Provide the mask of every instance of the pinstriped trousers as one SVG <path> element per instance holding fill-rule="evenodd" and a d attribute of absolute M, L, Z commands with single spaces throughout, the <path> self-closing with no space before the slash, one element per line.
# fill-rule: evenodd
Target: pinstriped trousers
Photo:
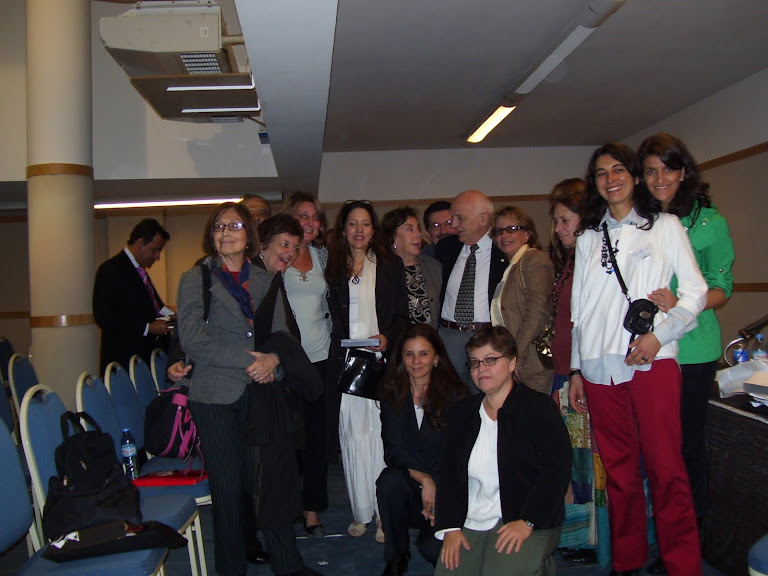
<path fill-rule="evenodd" d="M 253 494 L 254 480 L 261 466 L 260 448 L 242 442 L 238 425 L 247 406 L 245 392 L 235 403 L 225 405 L 190 402 L 190 408 L 199 431 L 211 488 L 216 571 L 222 576 L 240 576 L 247 572 L 246 552 L 247 548 L 244 511 L 255 503 L 257 495 Z M 283 528 L 263 531 L 272 570 L 275 574 L 288 574 L 300 571 L 305 564 L 296 546 L 294 528 L 290 524 Z"/>

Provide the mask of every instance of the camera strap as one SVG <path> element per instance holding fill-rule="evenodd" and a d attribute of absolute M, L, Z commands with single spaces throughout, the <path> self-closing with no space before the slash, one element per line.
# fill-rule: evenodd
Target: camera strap
<path fill-rule="evenodd" d="M 612 249 L 608 232 L 607 223 L 604 221 L 602 226 L 605 245 L 608 251 L 611 263 L 612 266 L 623 293 L 628 302 L 631 304 L 632 302 L 631 298 L 629 297 L 627 288 L 619 269 L 615 256 L 614 250 Z"/>

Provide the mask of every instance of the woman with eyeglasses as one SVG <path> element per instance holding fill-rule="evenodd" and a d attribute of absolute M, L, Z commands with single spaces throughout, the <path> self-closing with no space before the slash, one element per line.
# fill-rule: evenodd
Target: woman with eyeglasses
<path fill-rule="evenodd" d="M 612 575 L 634 576 L 647 563 L 646 510 L 641 461 L 649 481 L 659 545 L 668 573 L 672 576 L 695 576 L 702 573 L 698 533 L 691 493 L 681 451 L 680 406 L 681 374 L 676 360 L 678 340 L 696 325 L 696 319 L 705 304 L 707 285 L 700 272 L 686 234 L 677 217 L 656 211 L 652 195 L 638 185 L 640 180 L 634 152 L 624 144 L 604 144 L 593 153 L 587 171 L 585 199 L 576 246 L 571 311 L 574 326 L 570 373 L 580 378 L 571 378 L 569 396 L 572 408 L 581 414 L 589 411 L 596 440 L 607 475 L 607 492 L 611 525 Z M 672 308 L 665 299 L 655 316 L 645 307 L 640 314 L 629 314 L 630 302 L 646 299 L 659 289 L 668 288 L 676 275 L 679 299 Z M 642 322 L 652 323 L 648 332 Z"/>
<path fill-rule="evenodd" d="M 554 576 L 558 570 L 554 557 L 564 516 L 564 498 L 570 475 L 571 457 L 570 440 L 556 405 L 549 397 L 534 391 L 514 378 L 517 364 L 517 345 L 511 333 L 501 325 L 478 330 L 465 345 L 472 381 L 482 393 L 464 398 L 447 411 L 438 471 L 435 521 L 436 537 L 444 541 L 435 575 Z"/>
<path fill-rule="evenodd" d="M 535 224 L 528 214 L 518 206 L 508 206 L 495 213 L 495 222 L 492 232 L 496 244 L 510 262 L 501 281 L 497 286 L 490 308 L 492 325 L 505 326 L 514 336 L 518 346 L 517 378 L 531 388 L 545 394 L 551 394 L 553 371 L 543 366 L 539 358 L 534 340 L 544 330 L 552 315 L 551 296 L 554 279 L 554 270 L 547 254 L 540 249 Z"/>
<path fill-rule="evenodd" d="M 405 268 L 406 282 L 405 286 L 408 293 L 409 311 L 410 320 L 414 323 L 426 323 L 437 329 L 440 321 L 440 295 L 442 283 L 442 268 L 439 262 L 430 256 L 425 255 L 422 250 L 422 234 L 415 211 L 411 207 L 401 206 L 384 215 L 381 225 L 385 245 L 390 246 L 393 253 L 402 260 Z"/>
<path fill-rule="evenodd" d="M 208 256 L 181 277 L 178 295 L 178 325 L 181 344 L 187 356 L 194 361 L 189 387 L 189 405 L 199 430 L 214 506 L 214 538 L 216 571 L 223 576 L 239 576 L 246 573 L 246 539 L 244 510 L 258 502 L 256 515 L 268 548 L 272 570 L 275 574 L 308 575 L 318 573 L 306 566 L 296 546 L 292 522 L 301 510 L 295 459 L 286 459 L 287 468 L 274 469 L 274 462 L 281 462 L 281 456 L 266 446 L 252 445 L 244 439 L 244 424 L 249 418 L 248 386 L 267 386 L 284 376 L 283 361 L 278 354 L 255 351 L 255 333 L 292 332 L 292 312 L 284 300 L 270 291 L 276 273 L 285 271 L 296 256 L 301 230 L 295 219 L 274 217 L 261 223 L 261 244 L 249 212 L 242 204 L 225 203 L 217 207 L 207 224 L 202 245 Z M 276 415 L 267 432 L 274 438 L 290 442 L 290 437 L 282 433 Z M 262 314 L 261 302 L 274 296 L 274 308 Z M 210 288 L 204 292 L 205 277 L 210 280 Z"/>
<path fill-rule="evenodd" d="M 641 144 L 637 154 L 637 163 L 642 177 L 639 187 L 650 192 L 656 209 L 679 217 L 690 241 L 696 260 L 708 286 L 704 310 L 697 316 L 698 325 L 680 339 L 678 357 L 682 375 L 681 401 L 682 453 L 688 474 L 698 522 L 700 527 L 706 514 L 708 497 L 708 463 L 706 443 L 706 413 L 717 362 L 721 354 L 720 328 L 714 310 L 725 305 L 731 294 L 733 286 L 732 266 L 734 259 L 733 245 L 726 220 L 713 205 L 709 193 L 709 185 L 701 180 L 699 168 L 684 143 L 677 138 L 663 133 L 649 137 Z M 656 290 L 648 297 L 663 311 L 673 307 L 677 301 L 677 279 L 673 278 L 670 287 Z M 664 573 L 664 564 L 658 561 L 645 569 L 651 573 Z"/>
<path fill-rule="evenodd" d="M 290 195 L 283 206 L 283 213 L 291 215 L 300 223 L 303 233 L 296 258 L 284 274 L 285 288 L 301 333 L 301 345 L 325 382 L 331 337 L 332 323 L 327 299 L 328 289 L 324 274 L 328 258 L 328 251 L 323 244 L 327 222 L 324 210 L 317 198 L 299 190 Z M 305 435 L 303 448 L 299 450 L 300 469 L 303 479 L 302 487 L 304 507 L 304 530 L 312 538 L 323 538 L 324 528 L 318 515 L 328 507 L 327 480 L 326 428 L 326 393 L 313 402 L 304 401 L 302 407 Z"/>
<path fill-rule="evenodd" d="M 325 274 L 329 287 L 329 300 L 333 322 L 330 355 L 332 382 L 338 382 L 344 366 L 346 354 L 341 339 L 373 339 L 375 344 L 362 348 L 382 359 L 388 357 L 402 328 L 408 324 L 408 306 L 403 265 L 383 244 L 378 219 L 371 203 L 366 200 L 346 201 L 336 219 L 337 236 L 331 247 Z M 367 524 L 377 515 L 376 541 L 383 542 L 385 537 L 376 505 L 375 482 L 384 467 L 380 412 L 375 391 L 363 391 L 366 397 L 334 390 L 329 421 L 337 422 L 345 478 L 354 520 L 348 527 L 349 534 L 357 538 L 365 534 Z"/>

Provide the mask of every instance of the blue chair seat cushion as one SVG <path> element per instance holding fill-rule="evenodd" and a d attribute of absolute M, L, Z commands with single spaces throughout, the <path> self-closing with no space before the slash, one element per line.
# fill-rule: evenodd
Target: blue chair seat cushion
<path fill-rule="evenodd" d="M 102 576 L 107 574 L 111 576 L 129 576 L 152 575 L 167 556 L 167 549 L 157 548 L 90 558 L 68 562 L 58 563 L 46 559 L 41 556 L 47 547 L 44 547 L 24 563 L 16 575 L 25 576 Z"/>
<path fill-rule="evenodd" d="M 751 547 L 748 554 L 748 563 L 751 573 L 765 574 L 768 575 L 768 534 L 766 534 Z"/>
<path fill-rule="evenodd" d="M 197 511 L 197 505 L 193 496 L 186 494 L 170 493 L 165 491 L 165 487 L 149 487 L 140 489 L 142 521 L 157 521 L 172 527 L 178 531 L 187 524 Z"/>

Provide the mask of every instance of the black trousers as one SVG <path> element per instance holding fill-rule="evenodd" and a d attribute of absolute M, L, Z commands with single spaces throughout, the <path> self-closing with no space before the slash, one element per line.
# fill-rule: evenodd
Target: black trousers
<path fill-rule="evenodd" d="M 383 530 L 386 537 L 383 556 L 385 561 L 391 561 L 407 552 L 410 544 L 408 529 L 411 527 L 420 529 L 415 545 L 424 558 L 434 566 L 438 559 L 442 545 L 434 536 L 435 530 L 421 514 L 423 508 L 420 487 L 411 477 L 407 469 L 387 467 L 382 472 L 377 481 L 377 497 Z"/>
<path fill-rule="evenodd" d="M 313 402 L 302 401 L 305 438 L 303 448 L 298 451 L 299 470 L 302 477 L 302 493 L 304 510 L 319 512 L 326 510 L 328 506 L 327 475 L 328 465 L 326 447 L 326 399 L 324 394 Z M 327 361 L 321 361 L 313 364 L 321 375 L 325 376 Z"/>
<path fill-rule="evenodd" d="M 247 549 L 246 520 L 248 514 L 253 515 L 256 496 L 253 492 L 254 481 L 261 468 L 260 447 L 245 444 L 241 439 L 239 428 L 241 416 L 246 407 L 246 394 L 232 404 L 224 405 L 190 402 L 190 408 L 200 433 L 202 448 L 211 488 L 216 571 L 222 576 L 240 576 L 247 572 L 246 553 Z M 296 546 L 294 528 L 290 523 L 282 529 L 263 530 L 272 569 L 275 574 L 286 574 L 302 570 L 304 562 Z"/>
<path fill-rule="evenodd" d="M 716 362 L 696 364 L 681 364 L 682 381 L 681 416 L 682 442 L 682 454 L 688 474 L 697 519 L 702 519 L 707 513 L 709 465 L 707 450 L 706 421 L 708 402 L 715 377 Z"/>

